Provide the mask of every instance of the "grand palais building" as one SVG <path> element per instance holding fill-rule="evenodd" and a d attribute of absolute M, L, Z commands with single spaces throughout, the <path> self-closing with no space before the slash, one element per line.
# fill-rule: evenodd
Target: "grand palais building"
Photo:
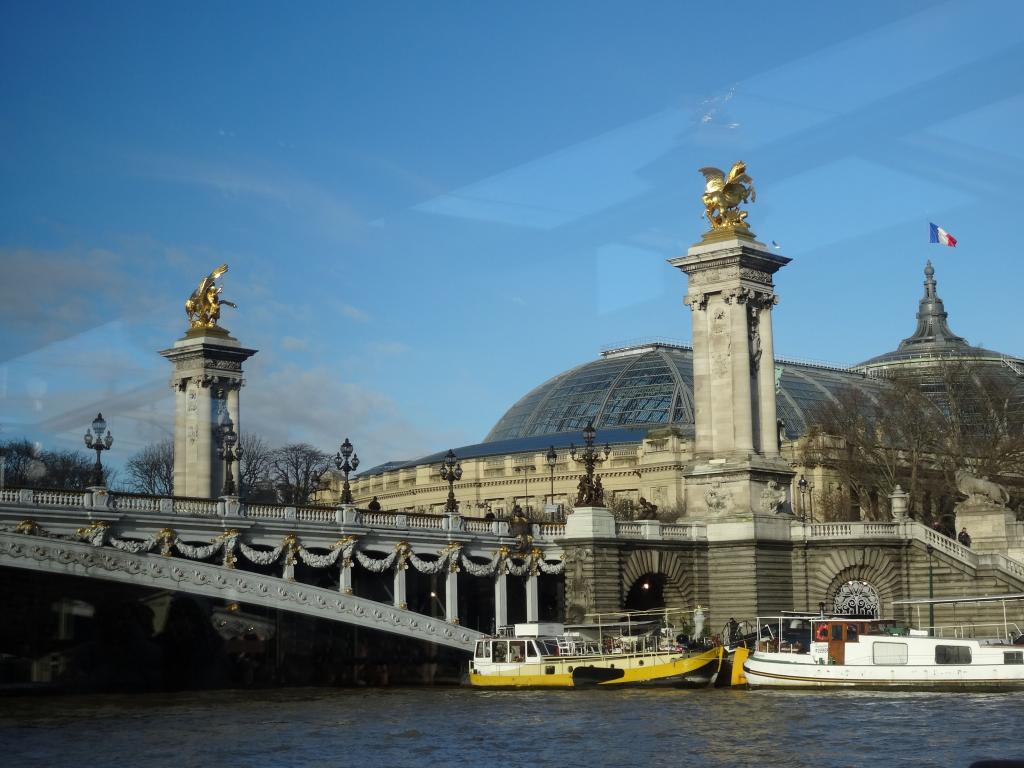
<path fill-rule="evenodd" d="M 480 443 L 453 448 L 463 472 L 453 489 L 463 516 L 507 518 L 517 504 L 533 520 L 559 518 L 572 509 L 583 465 L 572 457 L 572 447 L 582 447 L 581 431 L 591 423 L 597 431 L 595 444 L 609 453 L 596 467 L 605 489 L 606 503 L 619 518 L 639 515 L 641 498 L 657 507 L 657 517 L 669 522 L 686 516 L 683 468 L 693 457 L 695 415 L 693 347 L 661 340 L 602 351 L 599 358 L 565 371 L 538 385 L 511 406 Z M 934 367 L 941 362 L 969 361 L 1011 385 L 1024 406 L 1024 359 L 971 345 L 952 332 L 930 261 L 924 271 L 924 290 L 919 303 L 916 329 L 894 349 L 844 369 L 775 357 L 775 390 L 780 452 L 794 472 L 786 503 L 793 514 L 803 519 L 859 518 L 856 503 L 841 511 L 828 507 L 828 499 L 843 490 L 837 477 L 824 466 L 804 466 L 799 443 L 811 427 L 816 409 L 852 387 L 873 400 L 894 376 L 912 379 L 926 390 L 935 388 Z M 442 512 L 449 488 L 439 474 L 447 449 L 429 455 L 387 462 L 350 479 L 355 505 L 366 508 L 375 498 L 384 510 Z M 331 471 L 329 487 L 320 497 L 326 501 L 340 497 L 342 475 Z"/>

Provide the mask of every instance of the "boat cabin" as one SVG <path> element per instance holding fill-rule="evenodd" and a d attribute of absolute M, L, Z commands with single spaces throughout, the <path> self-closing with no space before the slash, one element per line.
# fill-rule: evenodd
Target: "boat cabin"
<path fill-rule="evenodd" d="M 810 654 L 816 663 L 845 664 L 846 643 L 857 643 L 862 635 L 906 636 L 915 632 L 888 620 L 872 620 L 854 617 L 786 616 L 772 619 L 759 619 L 757 649 L 766 652 L 776 652 L 802 654 Z"/>

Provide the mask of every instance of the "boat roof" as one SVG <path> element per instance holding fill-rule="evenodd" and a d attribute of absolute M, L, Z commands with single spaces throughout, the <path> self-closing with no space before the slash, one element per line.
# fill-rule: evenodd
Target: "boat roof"
<path fill-rule="evenodd" d="M 1013 593 L 1013 594 L 989 596 L 962 597 L 944 598 L 922 598 L 892 601 L 894 605 L 927 605 L 963 603 L 973 603 L 994 602 L 1018 600 L 1024 600 L 1024 593 Z"/>
<path fill-rule="evenodd" d="M 659 622 L 649 619 L 644 620 L 607 622 L 599 623 L 589 623 L 569 624 L 565 625 L 565 630 L 596 629 L 604 630 L 615 629 L 638 628 L 655 625 Z"/>

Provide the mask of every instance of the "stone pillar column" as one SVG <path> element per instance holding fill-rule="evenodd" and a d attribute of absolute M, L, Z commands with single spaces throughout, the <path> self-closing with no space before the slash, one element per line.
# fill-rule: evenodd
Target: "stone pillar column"
<path fill-rule="evenodd" d="M 692 334 L 695 424 L 695 452 L 702 455 L 712 453 L 713 449 L 711 390 L 708 384 L 710 377 L 709 323 L 708 304 L 708 295 L 703 293 L 693 293 L 687 296 L 685 303 L 692 309 Z"/>
<path fill-rule="evenodd" d="M 760 452 L 766 456 L 779 456 L 778 423 L 775 378 L 775 368 L 771 309 L 778 301 L 778 296 L 763 294 L 751 305 L 757 314 L 756 323 L 760 348 L 754 352 L 754 358 L 757 362 L 756 378 L 757 382 L 757 407 L 759 412 L 760 434 Z"/>
<path fill-rule="evenodd" d="M 689 284 L 686 302 L 692 309 L 694 388 L 696 431 L 695 452 L 700 458 L 768 452 L 777 456 L 774 409 L 774 364 L 770 314 L 760 309 L 774 300 L 772 275 L 790 261 L 756 240 L 748 232 L 709 232 L 702 242 L 690 247 L 685 255 L 668 261 L 688 275 Z"/>
<path fill-rule="evenodd" d="M 526 579 L 526 622 L 535 622 L 539 621 L 539 600 L 538 577 L 536 574 L 529 574 Z"/>
<path fill-rule="evenodd" d="M 450 568 L 446 574 L 445 587 L 445 613 L 446 621 L 453 624 L 460 624 L 458 612 L 458 572 Z"/>
<path fill-rule="evenodd" d="M 508 624 L 507 576 L 503 571 L 495 576 L 494 590 L 495 608 L 495 633 L 499 628 Z"/>
<path fill-rule="evenodd" d="M 224 462 L 218 457 L 219 429 L 223 412 L 230 416 L 236 433 L 241 435 L 240 424 L 239 390 L 243 384 L 242 363 L 257 351 L 244 348 L 221 327 L 191 329 L 170 348 L 159 352 L 174 365 L 171 382 L 175 392 L 174 477 L 174 495 L 216 499 L 221 495 L 224 478 Z"/>
<path fill-rule="evenodd" d="M 731 326 L 731 382 L 732 386 L 733 442 L 730 450 L 738 454 L 748 454 L 754 451 L 754 437 L 755 427 L 753 418 L 751 376 L 751 358 L 749 346 L 748 292 L 742 289 L 729 291 L 725 299 L 729 307 Z M 741 339 L 745 342 L 740 345 L 736 342 Z"/>
<path fill-rule="evenodd" d="M 394 584 L 393 597 L 394 606 L 403 609 L 407 608 L 406 571 L 401 564 L 396 563 L 393 584 Z"/>
<path fill-rule="evenodd" d="M 351 595 L 353 593 L 352 580 L 352 565 L 350 560 L 344 559 L 340 570 L 339 585 L 339 593 Z"/>
<path fill-rule="evenodd" d="M 774 376 L 774 356 L 770 308 L 775 302 L 773 275 L 790 261 L 756 240 L 747 229 L 710 231 L 683 256 L 668 261 L 687 274 L 689 282 L 687 302 L 693 310 L 694 366 L 694 401 L 704 406 L 696 408 L 696 435 L 694 459 L 684 470 L 687 516 L 696 519 L 748 519 L 756 515 L 774 516 L 786 510 L 786 492 L 793 472 L 779 456 Z"/>

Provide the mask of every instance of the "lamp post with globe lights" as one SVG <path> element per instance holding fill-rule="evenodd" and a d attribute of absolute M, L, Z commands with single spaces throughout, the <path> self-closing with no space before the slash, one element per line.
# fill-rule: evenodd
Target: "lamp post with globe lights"
<path fill-rule="evenodd" d="M 444 459 L 439 472 L 441 479 L 449 484 L 449 490 L 447 499 L 444 510 L 446 515 L 454 515 L 458 513 L 458 503 L 455 498 L 454 491 L 454 483 L 462 478 L 462 469 L 453 450 L 449 449 Z"/>
<path fill-rule="evenodd" d="M 359 464 L 359 459 L 350 440 L 346 437 L 334 459 L 336 468 L 343 473 L 344 481 L 341 499 L 341 504 L 351 504 L 353 500 L 349 482 L 349 473 L 356 470 Z"/>
<path fill-rule="evenodd" d="M 222 491 L 222 496 L 236 496 L 237 489 L 232 470 L 232 462 L 240 461 L 243 455 L 243 448 L 233 427 L 233 421 L 226 415 L 224 420 L 220 427 L 220 444 L 218 450 L 218 455 L 225 463 L 225 476 Z"/>
<path fill-rule="evenodd" d="M 93 486 L 100 487 L 105 485 L 101 460 L 102 451 L 111 449 L 113 438 L 100 412 L 91 424 L 91 432 L 87 429 L 84 436 L 84 442 L 87 448 L 96 451 L 96 458 L 91 481 Z"/>
<path fill-rule="evenodd" d="M 552 445 L 546 455 L 545 458 L 549 467 L 550 473 L 550 500 L 549 502 L 553 507 L 554 503 L 554 472 L 557 462 L 558 456 L 553 445 Z"/>
<path fill-rule="evenodd" d="M 580 478 L 579 491 L 577 498 L 577 505 L 601 507 L 604 503 L 604 491 L 599 478 L 595 478 L 594 471 L 597 462 L 607 460 L 611 453 L 611 448 L 607 443 L 602 450 L 595 449 L 593 444 L 596 432 L 591 421 L 583 431 L 585 445 L 578 454 L 575 444 L 570 444 L 570 455 L 573 460 L 583 463 L 585 468 L 585 474 Z"/>

